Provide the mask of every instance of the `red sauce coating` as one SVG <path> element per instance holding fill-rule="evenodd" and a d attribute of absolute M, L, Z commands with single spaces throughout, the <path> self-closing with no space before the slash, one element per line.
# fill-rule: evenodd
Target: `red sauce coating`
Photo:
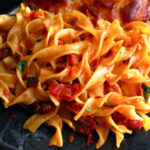
<path fill-rule="evenodd" d="M 78 59 L 77 55 L 73 54 L 69 54 L 69 59 L 70 65 L 74 66 L 75 65 L 78 63 Z"/>
<path fill-rule="evenodd" d="M 73 85 L 66 84 L 60 83 L 62 84 L 57 84 L 49 86 L 49 88 L 48 93 L 52 95 L 56 98 L 61 101 L 61 100 L 66 101 L 73 101 L 76 95 L 77 94 L 82 90 L 82 86 L 79 84 L 71 84 Z"/>
<path fill-rule="evenodd" d="M 130 120 L 126 118 L 126 117 L 121 114 L 117 112 L 116 112 L 112 114 L 112 117 L 115 123 L 118 124 L 125 125 L 128 129 L 133 130 L 140 130 L 143 126 L 143 122 L 139 120 Z"/>
<path fill-rule="evenodd" d="M 11 56 L 12 54 L 10 49 L 1 49 L 0 52 L 0 60 L 1 60 L 8 56 Z"/>
<path fill-rule="evenodd" d="M 37 101 L 33 104 L 34 110 L 35 112 L 41 114 L 46 114 L 51 112 L 55 110 L 56 107 L 55 106 L 52 102 L 48 101 Z"/>
<path fill-rule="evenodd" d="M 96 124 L 95 119 L 89 116 L 87 116 L 79 118 L 75 124 L 76 128 L 76 131 L 79 133 L 83 134 L 87 134 L 88 135 L 88 139 L 87 143 L 88 147 L 93 141 L 93 133 L 92 135 L 93 131 L 97 130 L 96 129 Z"/>
<path fill-rule="evenodd" d="M 81 104 L 75 101 L 71 101 L 73 102 L 65 102 L 65 105 L 72 109 L 72 110 L 76 111 L 80 111 L 82 109 L 83 105 L 84 104 Z"/>
<path fill-rule="evenodd" d="M 6 89 L 4 89 L 3 93 L 6 98 L 9 98 L 10 94 L 8 90 Z"/>

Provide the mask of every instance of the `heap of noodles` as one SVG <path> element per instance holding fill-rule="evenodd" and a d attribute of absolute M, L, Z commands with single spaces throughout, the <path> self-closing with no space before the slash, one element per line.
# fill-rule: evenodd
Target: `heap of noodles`
<path fill-rule="evenodd" d="M 150 111 L 150 81 L 149 77 L 150 65 L 150 26 L 146 23 L 135 21 L 121 27 L 117 19 L 110 23 L 102 19 L 98 19 L 97 22 L 93 22 L 91 17 L 85 15 L 75 10 L 68 12 L 60 13 L 55 15 L 41 9 L 33 10 L 21 4 L 20 10 L 14 15 L 0 15 L 0 97 L 3 101 L 4 106 L 7 107 L 20 103 L 32 107 L 34 114 L 25 122 L 23 127 L 34 133 L 39 128 L 41 124 L 45 123 L 49 126 L 55 127 L 56 131 L 49 141 L 49 145 L 54 145 L 60 147 L 63 145 L 62 130 L 63 122 L 67 123 L 74 131 L 88 135 L 87 145 L 91 145 L 93 132 L 97 133 L 99 137 L 95 148 L 100 148 L 105 142 L 110 131 L 114 132 L 116 136 L 116 144 L 118 148 L 123 139 L 125 133 L 131 134 L 135 130 L 140 130 L 143 126 L 146 131 L 150 129 L 150 119 L 147 115 Z"/>

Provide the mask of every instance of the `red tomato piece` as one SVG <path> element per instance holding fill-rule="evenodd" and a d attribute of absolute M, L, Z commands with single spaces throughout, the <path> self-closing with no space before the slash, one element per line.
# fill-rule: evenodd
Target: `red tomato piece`
<path fill-rule="evenodd" d="M 84 105 L 75 101 L 71 101 L 73 102 L 65 102 L 65 106 L 66 105 L 73 110 L 78 111 L 80 111 L 82 108 L 83 106 Z"/>
<path fill-rule="evenodd" d="M 119 122 L 125 120 L 126 119 L 125 116 L 124 116 L 121 114 L 117 112 L 116 112 L 112 114 L 112 119 L 113 117 L 114 122 L 118 124 Z"/>
<path fill-rule="evenodd" d="M 77 132 L 83 134 L 89 134 L 94 131 L 95 131 L 96 127 L 96 124 L 95 119 L 89 116 L 87 116 L 79 118 L 75 125 L 76 127 Z"/>
<path fill-rule="evenodd" d="M 73 101 L 75 97 L 75 95 L 79 93 L 82 89 L 82 86 L 79 84 L 75 84 L 71 85 L 67 84 L 56 84 L 51 86 L 50 85 L 48 93 L 52 95 L 56 98 L 61 101 L 61 100 L 68 101 Z"/>
<path fill-rule="evenodd" d="M 139 120 L 130 120 L 126 118 L 126 117 L 121 114 L 117 112 L 116 112 L 112 114 L 112 117 L 115 123 L 118 124 L 125 125 L 128 129 L 133 130 L 140 130 L 143 126 L 143 122 Z"/>
<path fill-rule="evenodd" d="M 78 63 L 78 59 L 77 55 L 73 54 L 69 54 L 69 59 L 70 65 L 74 66 Z"/>
<path fill-rule="evenodd" d="M 51 112 L 55 110 L 56 107 L 55 106 L 52 102 L 48 101 L 35 101 L 37 102 L 33 103 L 34 111 L 37 113 L 42 114 L 46 114 Z"/>
<path fill-rule="evenodd" d="M 88 136 L 87 145 L 90 146 L 90 145 L 93 141 L 93 131 L 97 130 L 96 129 L 96 124 L 95 119 L 89 116 L 87 116 L 79 118 L 77 122 L 75 124 L 77 132 L 83 134 L 87 134 Z"/>
<path fill-rule="evenodd" d="M 143 126 L 143 122 L 139 120 L 124 120 L 118 123 L 124 125 L 129 129 L 132 130 L 141 130 L 141 129 Z"/>

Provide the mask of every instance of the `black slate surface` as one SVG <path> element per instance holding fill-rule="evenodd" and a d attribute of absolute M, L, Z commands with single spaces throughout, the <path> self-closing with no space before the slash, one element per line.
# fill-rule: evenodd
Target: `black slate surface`
<path fill-rule="evenodd" d="M 64 145 L 62 148 L 53 147 L 49 147 L 48 144 L 49 139 L 53 134 L 55 131 L 55 129 L 44 124 L 35 133 L 31 133 L 28 131 L 22 128 L 24 122 L 28 117 L 32 115 L 30 112 L 20 106 L 14 106 L 10 108 L 6 109 L 3 108 L 2 104 L 0 104 L 0 150 L 95 150 L 95 146 L 97 139 L 98 141 L 98 137 L 95 133 L 94 143 L 89 147 L 86 146 L 86 144 L 87 136 L 81 135 L 78 134 L 73 132 L 67 125 L 64 125 L 63 129 L 63 133 Z M 100 150 L 150 150 L 150 132 L 146 132 L 143 130 L 135 132 L 131 135 L 125 135 L 125 138 L 119 149 L 116 148 L 115 143 L 115 136 L 112 132 L 109 136 L 107 141 L 104 146 L 101 147 Z M 72 143 L 68 143 L 68 139 L 71 132 L 74 136 L 74 142 Z M 16 119 L 11 117 L 12 114 L 15 114 L 19 120 Z"/>

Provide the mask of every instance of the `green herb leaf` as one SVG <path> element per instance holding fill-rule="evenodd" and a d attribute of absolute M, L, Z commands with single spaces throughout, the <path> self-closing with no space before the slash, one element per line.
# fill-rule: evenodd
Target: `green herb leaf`
<path fill-rule="evenodd" d="M 150 93 L 150 86 L 146 85 L 147 84 L 142 83 L 142 86 L 143 90 L 149 93 Z"/>
<path fill-rule="evenodd" d="M 35 6 L 30 8 L 32 12 L 33 11 L 34 11 L 38 9 L 39 8 Z"/>
<path fill-rule="evenodd" d="M 27 87 L 29 87 L 35 79 L 33 76 L 32 78 L 28 79 L 26 83 Z"/>
<path fill-rule="evenodd" d="M 86 110 L 87 112 L 91 112 L 91 110 L 88 106 Z"/>
<path fill-rule="evenodd" d="M 145 100 L 148 100 L 150 96 L 150 86 L 146 85 L 147 84 L 142 83 L 143 93 Z"/>
<path fill-rule="evenodd" d="M 111 106 L 115 106 L 113 104 L 107 101 L 104 103 Z"/>
<path fill-rule="evenodd" d="M 63 42 L 63 45 L 67 44 L 65 43 L 67 42 Z"/>
<path fill-rule="evenodd" d="M 44 39 L 41 38 L 37 40 L 36 41 L 36 42 L 40 42 Z"/>
<path fill-rule="evenodd" d="M 18 65 L 17 68 L 20 72 L 23 72 L 26 66 L 26 61 L 25 60 L 21 60 Z"/>
<path fill-rule="evenodd" d="M 98 105 L 97 109 L 100 110 L 100 107 Z"/>
<path fill-rule="evenodd" d="M 75 0 L 70 0 L 73 2 Z"/>
<path fill-rule="evenodd" d="M 8 16 L 16 16 L 16 14 L 8 14 Z"/>

